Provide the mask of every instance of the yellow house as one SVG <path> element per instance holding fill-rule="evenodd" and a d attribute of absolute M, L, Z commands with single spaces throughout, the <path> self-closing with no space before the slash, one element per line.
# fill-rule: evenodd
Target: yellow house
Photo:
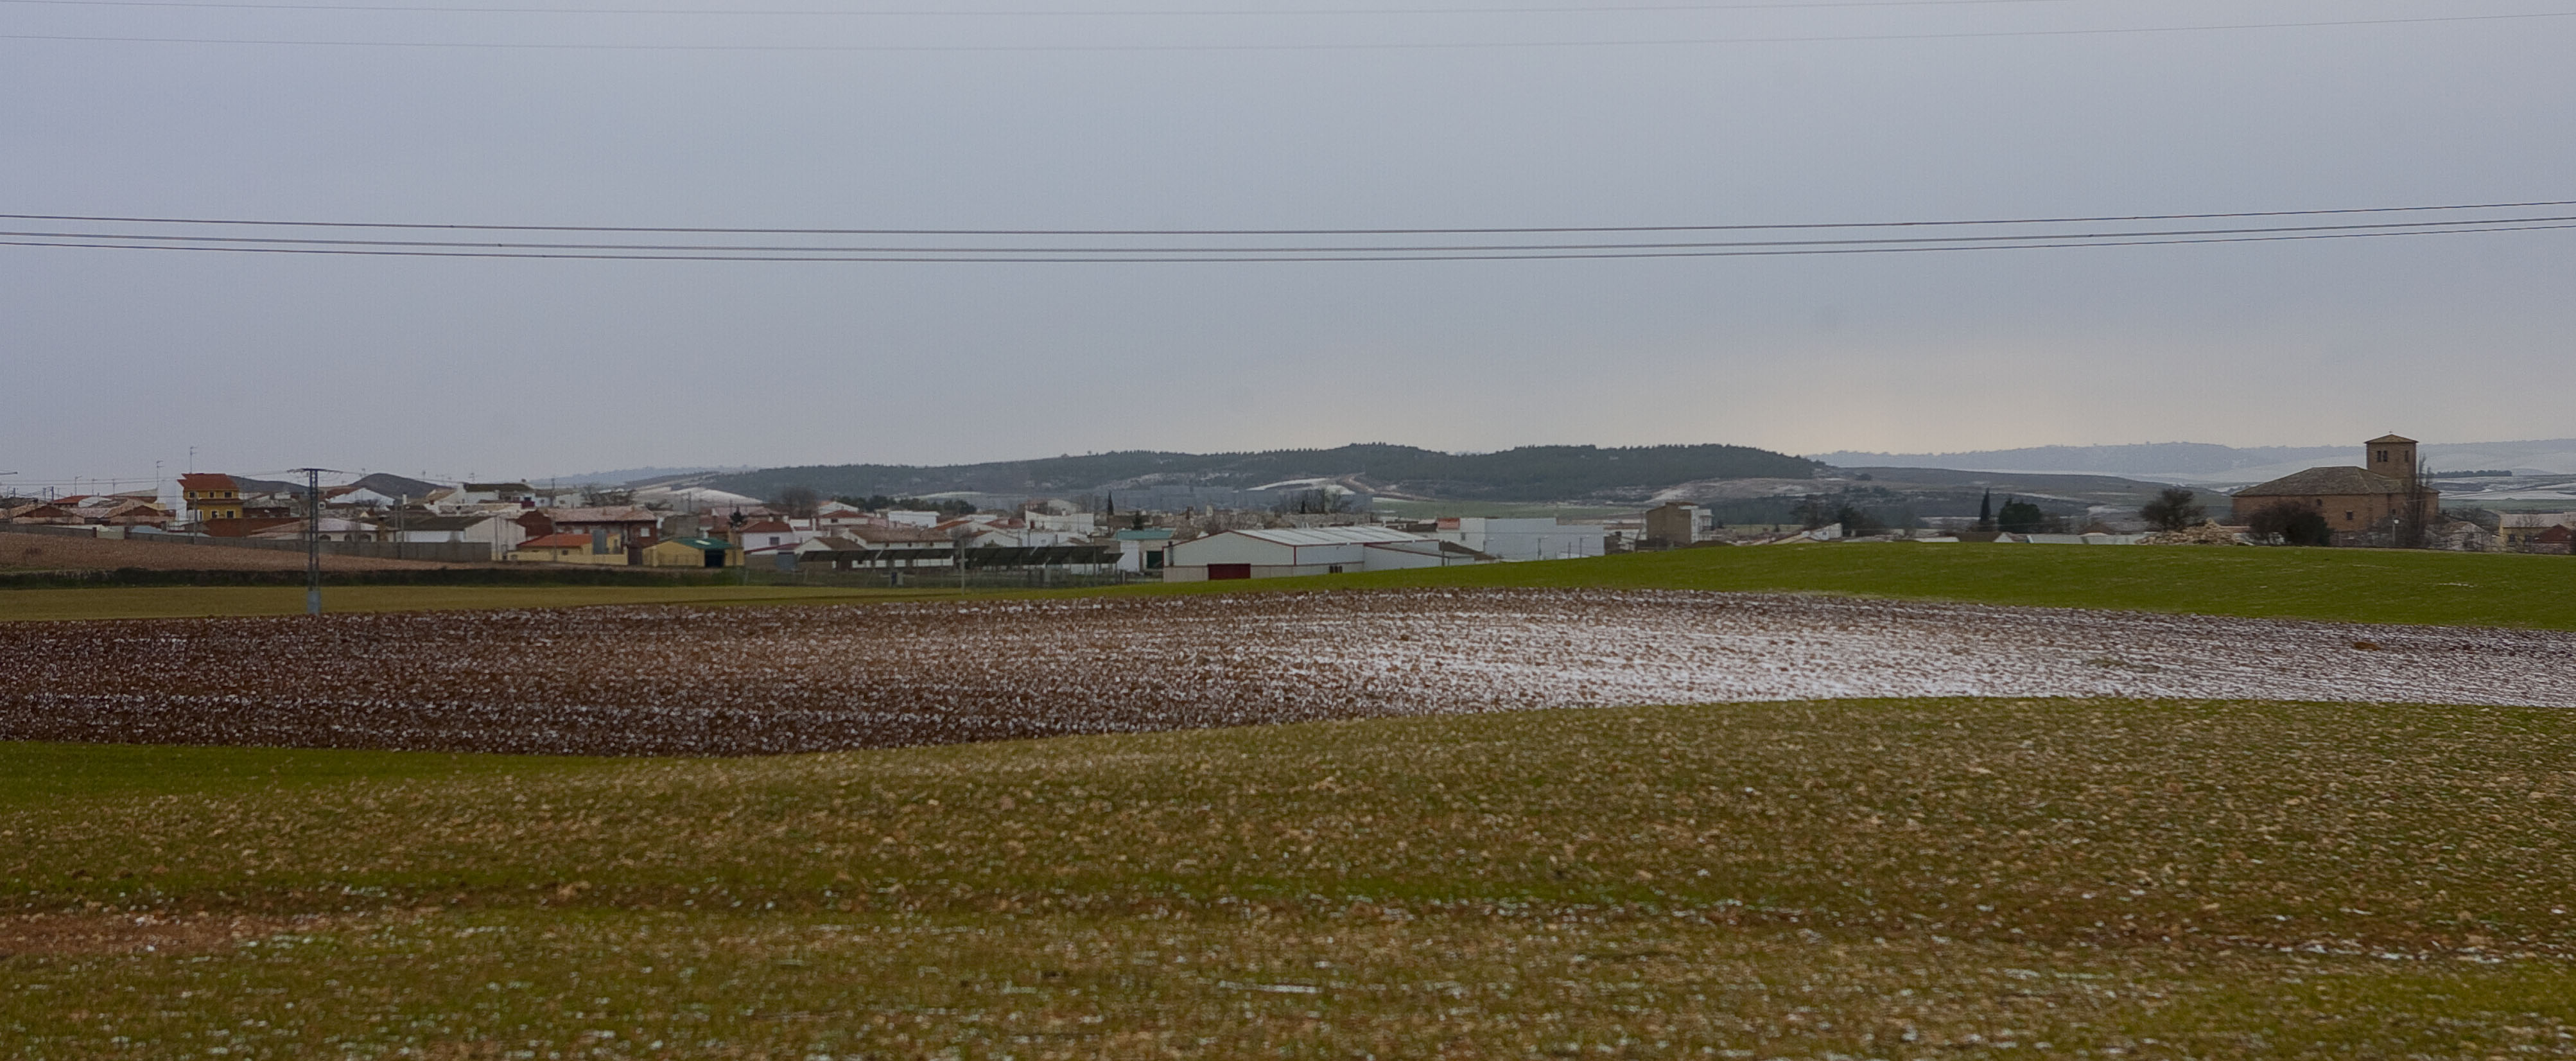
<path fill-rule="evenodd" d="M 643 550 L 643 565 L 655 567 L 715 568 L 741 565 L 742 555 L 737 545 L 723 540 L 707 538 L 674 538 L 662 540 Z"/>
<path fill-rule="evenodd" d="M 190 518 L 195 520 L 224 519 L 241 519 L 244 515 L 238 484 L 227 475 L 212 473 L 193 473 L 180 476 L 178 480 Z"/>

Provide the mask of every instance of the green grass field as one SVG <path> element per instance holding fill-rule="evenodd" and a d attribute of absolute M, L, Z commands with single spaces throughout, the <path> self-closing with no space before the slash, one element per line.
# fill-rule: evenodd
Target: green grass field
<path fill-rule="evenodd" d="M 1264 580 L 1131 587 L 1101 592 L 1228 592 L 1333 588 L 1492 587 L 1647 589 L 1824 593 L 2037 606 L 2123 609 L 2333 621 L 2576 629 L 2576 560 L 2549 556 L 2343 549 L 2056 546 L 1889 543 L 1705 548 L 1595 558 Z"/>
<path fill-rule="evenodd" d="M 1965 700 L 1759 704 L 1420 718 L 723 761 L 508 760 L 417 754 L 0 746 L 0 1035 L 25 1057 L 1735 1057 L 2503 1057 L 2576 1054 L 2576 914 L 2569 913 L 2576 715 L 2541 710 L 2308 704 Z"/>
<path fill-rule="evenodd" d="M 1236 592 L 1339 588 L 1502 587 L 1711 590 L 1847 594 L 2018 605 L 2128 609 L 2336 621 L 2576 629 L 2576 559 L 2544 556 L 2335 549 L 1854 544 L 1690 549 L 1599 558 L 1241 582 L 1142 585 L 1100 590 L 978 591 L 975 596 L 1048 596 L 1099 593 Z M 374 587 L 325 589 L 329 610 L 370 611 L 640 604 L 838 603 L 951 596 L 939 588 L 883 590 L 770 587 Z M 173 588 L 0 590 L 0 619 L 79 619 L 299 613 L 304 605 L 299 588 Z"/>

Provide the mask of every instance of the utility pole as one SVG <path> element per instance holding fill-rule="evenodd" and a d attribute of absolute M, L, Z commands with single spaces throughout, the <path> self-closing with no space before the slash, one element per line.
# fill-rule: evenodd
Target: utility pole
<path fill-rule="evenodd" d="M 306 472 L 308 480 L 305 537 L 307 556 L 307 614 L 318 618 L 322 613 L 320 586 L 320 534 L 318 526 L 321 511 L 319 485 L 319 475 L 328 469 L 309 467 L 294 470 Z"/>
<path fill-rule="evenodd" d="M 307 510 L 308 516 L 305 532 L 307 551 L 307 614 L 318 618 L 321 614 L 319 547 L 318 519 L 320 511 L 318 481 L 319 469 L 307 468 L 308 482 Z"/>

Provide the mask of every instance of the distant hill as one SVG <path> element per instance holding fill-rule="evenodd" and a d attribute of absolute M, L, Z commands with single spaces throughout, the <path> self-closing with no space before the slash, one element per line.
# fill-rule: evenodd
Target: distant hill
<path fill-rule="evenodd" d="M 378 471 L 346 483 L 334 480 L 324 482 L 325 492 L 343 485 L 370 489 L 389 497 L 403 497 L 420 498 L 442 487 L 437 483 Z M 306 488 L 302 481 L 260 479 L 236 475 L 232 479 L 241 490 L 256 493 L 280 493 L 301 496 Z"/>
<path fill-rule="evenodd" d="M 1311 488 L 1301 481 L 1331 481 L 1364 493 L 1449 500 L 1642 502 L 1671 484 L 1700 480 L 1809 477 L 1821 467 L 1817 461 L 1749 447 L 1720 445 L 1634 447 L 1536 446 L 1482 454 L 1453 454 L 1401 445 L 1365 444 L 1326 449 L 1207 454 L 1137 451 L 952 466 L 862 465 L 801 466 L 686 477 L 686 482 L 759 497 L 775 497 L 788 486 L 807 486 L 827 496 L 916 496 L 960 492 L 992 495 L 1063 496 L 1212 489 L 1230 495 L 1283 484 L 1282 490 Z"/>
<path fill-rule="evenodd" d="M 1945 453 L 1892 454 L 1845 451 L 1818 455 L 1815 459 L 1837 467 L 1923 467 L 1976 471 L 2077 473 L 2194 483 L 2245 483 L 2261 481 L 2317 465 L 2359 465 L 2362 449 L 2358 439 L 2347 445 L 2307 447 L 2240 447 L 2188 442 L 2085 446 L 2052 446 Z M 2488 443 L 2427 443 L 2422 450 L 2427 466 L 2435 470 L 2508 469 L 2576 475 L 2576 440 L 2563 439 Z"/>
<path fill-rule="evenodd" d="M 645 467 L 592 472 L 569 475 L 551 475 L 538 478 L 534 482 L 574 486 L 589 485 L 645 485 L 653 482 L 684 478 L 715 472 L 739 472 L 756 470 L 750 465 L 728 466 Z"/>
<path fill-rule="evenodd" d="M 2338 447 L 2266 447 L 2244 448 L 2202 443 L 2176 442 L 2121 445 L 2049 446 L 1999 450 L 1917 454 L 1899 454 L 1844 451 L 1819 455 L 1816 459 L 1838 467 L 1896 467 L 1943 468 L 1976 471 L 2045 472 L 2127 476 L 2165 474 L 2220 475 L 2239 469 L 2293 462 L 2324 463 L 2343 456 L 2357 460 L 2358 445 Z"/>
<path fill-rule="evenodd" d="M 377 472 L 362 477 L 347 485 L 364 488 L 389 497 L 421 498 L 441 488 L 441 484 L 387 473 Z"/>

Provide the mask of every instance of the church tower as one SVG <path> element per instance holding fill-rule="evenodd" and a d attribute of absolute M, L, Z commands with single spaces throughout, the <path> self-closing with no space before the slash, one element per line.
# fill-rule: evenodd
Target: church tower
<path fill-rule="evenodd" d="M 2389 434 L 2366 442 L 2365 469 L 2376 474 L 2397 480 L 2411 491 L 2419 486 L 2419 471 L 2417 455 L 2418 441 L 2393 434 Z"/>

